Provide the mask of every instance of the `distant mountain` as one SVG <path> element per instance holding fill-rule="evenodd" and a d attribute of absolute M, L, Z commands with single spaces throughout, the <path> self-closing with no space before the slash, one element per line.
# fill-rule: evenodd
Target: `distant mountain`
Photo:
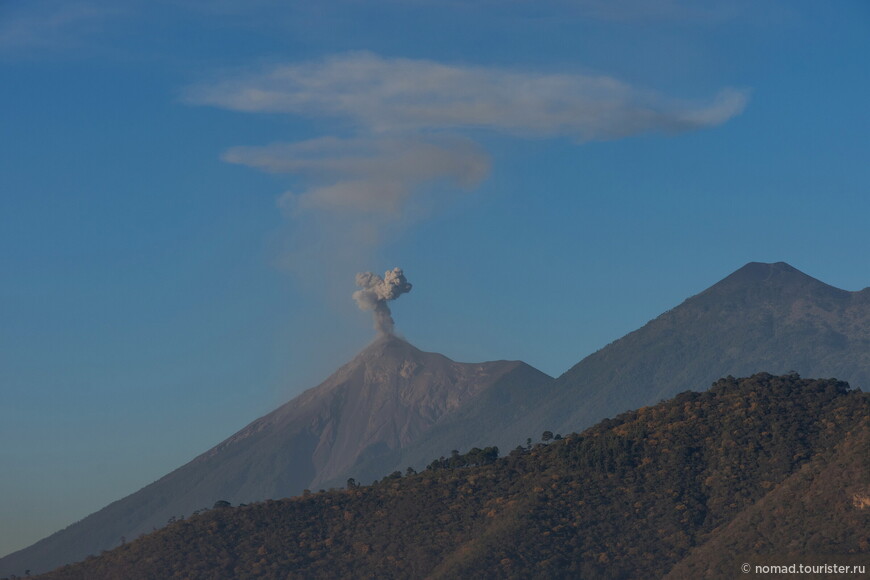
<path fill-rule="evenodd" d="M 237 579 L 320 578 L 663 578 L 734 578 L 742 576 L 741 564 L 771 564 L 784 555 L 800 556 L 800 563 L 869 564 L 870 464 L 870 396 L 834 379 L 808 380 L 793 374 L 777 377 L 764 373 L 745 379 L 724 378 L 705 393 L 685 392 L 671 400 L 605 420 L 581 434 L 515 451 L 497 461 L 484 449 L 453 455 L 418 474 L 388 476 L 370 487 L 355 487 L 241 507 L 209 510 L 92 559 L 48 573 L 43 580 L 182 578 Z"/>
<path fill-rule="evenodd" d="M 532 389 L 522 383 L 491 390 L 449 415 L 418 441 L 393 453 L 354 466 L 354 476 L 365 481 L 406 465 L 418 465 L 455 450 L 495 445 L 506 451 L 547 430 L 557 433 L 575 432 L 626 410 L 651 405 L 685 390 L 701 388 L 724 376 L 747 376 L 760 371 L 779 373 L 794 371 L 806 376 L 839 377 L 856 386 L 870 387 L 870 288 L 855 293 L 831 287 L 782 262 L 769 264 L 751 262 L 716 284 L 579 362 L 552 383 L 538 383 Z"/>
<path fill-rule="evenodd" d="M 778 374 L 795 371 L 805 376 L 837 377 L 865 390 L 870 386 L 870 287 L 858 292 L 844 291 L 820 282 L 783 262 L 769 264 L 749 263 L 716 284 L 586 358 L 563 374 L 550 386 L 533 393 L 538 399 L 534 409 L 517 421 L 491 434 L 494 439 L 522 442 L 528 437 L 536 438 L 545 429 L 563 433 L 578 430 L 626 410 L 651 405 L 689 389 L 697 389 L 727 375 L 745 376 L 762 371 Z"/>
<path fill-rule="evenodd" d="M 316 489 L 358 464 L 377 460 L 413 443 L 450 414 L 489 390 L 498 390 L 521 381 L 525 386 L 553 379 L 517 360 L 480 363 L 457 363 L 439 354 L 423 352 L 396 336 L 382 336 L 316 388 L 310 389 L 172 473 L 34 545 L 0 560 L 0 575 L 44 571 L 118 545 L 122 537 L 129 540 L 166 524 L 169 519 L 211 506 L 220 499 L 234 504 L 301 494 L 304 489 Z"/>

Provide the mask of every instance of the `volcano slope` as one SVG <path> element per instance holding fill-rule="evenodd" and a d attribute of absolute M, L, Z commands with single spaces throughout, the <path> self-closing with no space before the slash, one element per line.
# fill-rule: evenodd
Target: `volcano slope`
<path fill-rule="evenodd" d="M 392 335 L 382 335 L 320 385 L 305 392 L 170 474 L 39 542 L 0 560 L 0 575 L 22 574 L 26 570 L 41 572 L 92 555 L 165 525 L 168 521 L 224 501 L 235 504 L 302 494 L 303 490 L 316 489 L 362 462 L 375 461 L 416 441 L 440 421 L 490 389 L 499 390 L 519 383 L 529 388 L 551 381 L 550 377 L 517 360 L 459 364 L 437 353 L 427 353 Z"/>
<path fill-rule="evenodd" d="M 822 556 L 828 563 L 869 562 L 867 492 L 870 487 L 870 457 L 867 453 L 870 397 L 835 379 L 809 380 L 794 374 L 775 376 L 763 373 L 744 379 L 723 378 L 706 392 L 685 392 L 671 400 L 606 420 L 580 434 L 514 451 L 499 460 L 483 449 L 434 462 L 424 473 L 388 476 L 375 484 L 201 513 L 97 557 L 44 575 L 44 580 L 179 578 L 614 578 L 683 578 L 680 569 L 700 578 L 723 569 L 727 578 L 741 576 L 740 565 L 793 554 L 805 561 Z M 819 494 L 814 478 L 825 482 L 825 493 Z M 711 562 L 702 557 L 715 549 L 716 556 Z"/>

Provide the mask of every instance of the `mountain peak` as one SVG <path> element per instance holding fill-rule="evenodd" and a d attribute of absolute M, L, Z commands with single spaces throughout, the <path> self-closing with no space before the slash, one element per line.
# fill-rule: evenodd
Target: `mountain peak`
<path fill-rule="evenodd" d="M 772 292 L 782 295 L 817 293 L 827 294 L 848 295 L 847 291 L 830 286 L 808 275 L 784 262 L 767 263 L 759 262 L 750 262 L 698 295 L 698 297 L 704 296 L 730 294 L 735 295 L 747 292 Z"/>
<path fill-rule="evenodd" d="M 742 283 L 758 283 L 767 281 L 773 279 L 812 278 L 795 268 L 785 262 L 766 263 L 762 262 L 750 262 L 745 265 L 734 272 L 723 280 Z"/>
<path fill-rule="evenodd" d="M 411 344 L 405 339 L 392 334 L 380 334 L 352 360 L 351 364 L 364 361 L 381 358 L 393 359 L 396 358 L 417 358 L 425 353 Z"/>
<path fill-rule="evenodd" d="M 369 345 L 363 352 L 372 348 L 405 348 L 409 347 L 414 348 L 407 340 L 394 334 L 380 333 Z"/>
<path fill-rule="evenodd" d="M 799 271 L 789 264 L 783 261 L 773 262 L 761 262 L 751 261 L 742 267 L 737 271 L 757 271 L 772 272 L 776 271 L 797 272 Z"/>
<path fill-rule="evenodd" d="M 765 262 L 755 262 L 754 261 L 746 264 L 731 275 L 749 278 L 764 279 L 776 275 L 796 275 L 807 276 L 787 263 L 782 261 L 769 263 Z"/>

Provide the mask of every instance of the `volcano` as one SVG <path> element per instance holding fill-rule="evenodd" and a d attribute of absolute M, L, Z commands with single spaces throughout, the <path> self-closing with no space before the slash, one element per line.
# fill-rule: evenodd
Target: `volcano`
<path fill-rule="evenodd" d="M 553 379 L 520 361 L 457 363 L 442 355 L 422 351 L 394 335 L 382 335 L 318 386 L 305 392 L 159 480 L 35 544 L 0 560 L 0 576 L 29 569 L 36 574 L 118 545 L 122 537 L 131 539 L 164 525 L 170 520 L 225 501 L 235 504 L 292 496 L 324 485 L 354 471 L 355 464 L 378 464 L 381 457 L 401 457 L 401 449 L 414 443 L 447 417 L 486 392 L 521 383 L 530 387 Z"/>

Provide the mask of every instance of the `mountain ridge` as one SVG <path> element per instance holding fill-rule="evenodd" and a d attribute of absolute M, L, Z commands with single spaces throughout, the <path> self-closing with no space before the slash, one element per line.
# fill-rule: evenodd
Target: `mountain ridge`
<path fill-rule="evenodd" d="M 528 431 L 534 426 L 548 423 L 550 429 L 566 431 L 585 427 L 604 416 L 655 403 L 699 384 L 708 384 L 724 375 L 745 376 L 760 371 L 779 373 L 795 371 L 807 376 L 836 376 L 860 386 L 870 386 L 870 289 L 854 292 L 842 290 L 823 283 L 782 262 L 770 264 L 751 262 L 722 280 L 582 360 L 557 378 L 552 388 L 553 397 L 521 427 Z M 582 408 L 570 403 L 578 400 L 586 403 Z"/>
<path fill-rule="evenodd" d="M 36 554 L 61 553 L 60 544 L 76 545 L 76 558 L 103 549 L 83 548 L 90 537 L 98 537 L 102 547 L 114 546 L 121 535 L 131 537 L 164 524 L 167 518 L 211 505 L 218 498 L 238 503 L 293 494 L 282 490 L 340 486 L 351 476 L 363 483 L 408 466 L 419 467 L 451 451 L 495 445 L 507 450 L 547 430 L 560 434 L 580 430 L 605 417 L 649 405 L 728 375 L 745 376 L 762 370 L 777 373 L 797 371 L 806 376 L 837 376 L 865 389 L 870 381 L 870 287 L 854 293 L 829 286 L 782 262 L 770 264 L 752 262 L 637 329 L 580 361 L 555 380 L 522 362 L 456 363 L 436 353 L 425 353 L 396 337 L 377 339 L 323 383 L 248 425 L 231 437 L 147 487 L 87 517 L 89 528 L 76 524 L 63 531 L 64 543 L 55 535 L 0 560 L 0 574 L 31 568 Z M 426 377 L 450 377 L 457 389 L 452 398 L 444 394 L 426 399 L 422 369 L 435 368 Z M 391 420 L 376 425 L 367 421 L 336 420 L 341 409 L 376 409 Z M 248 493 L 233 495 L 239 479 L 259 469 L 271 476 L 247 479 Z M 461 382 L 485 375 L 493 380 L 482 387 Z M 329 403 L 313 409 L 318 393 L 329 391 Z M 379 359 L 387 366 L 366 368 L 368 359 Z M 423 357 L 427 364 L 405 367 L 405 362 Z M 366 384 L 370 385 L 342 392 L 341 384 Z M 393 380 L 382 380 L 388 366 Z M 402 404 L 415 399 L 417 407 Z M 479 365 L 494 365 L 489 372 Z"/>
<path fill-rule="evenodd" d="M 93 559 L 49 573 L 44 580 L 141 579 L 155 576 L 224 579 L 374 577 L 456 578 L 475 577 L 534 578 L 673 578 L 736 577 L 742 562 L 770 563 L 770 558 L 791 541 L 813 546 L 815 556 L 838 555 L 828 563 L 861 563 L 870 551 L 865 539 L 870 508 L 850 499 L 870 486 L 869 430 L 870 396 L 834 379 L 804 379 L 795 374 L 780 376 L 760 373 L 744 379 L 724 378 L 704 392 L 687 391 L 670 400 L 607 419 L 584 431 L 550 443 L 530 445 L 494 461 L 484 449 L 454 456 L 416 474 L 387 476 L 372 486 L 335 490 L 237 508 L 210 510 Z M 756 545 L 758 516 L 765 521 L 760 531 L 774 531 L 769 545 Z M 842 496 L 830 518 L 828 498 Z M 703 556 L 711 546 L 718 546 L 713 560 Z"/>
<path fill-rule="evenodd" d="M 393 467 L 380 463 L 381 471 L 398 468 L 403 461 L 408 465 L 427 453 L 434 459 L 448 450 L 494 445 L 506 450 L 538 436 L 543 430 L 565 433 L 582 429 L 607 416 L 653 404 L 700 385 L 709 384 L 723 376 L 746 376 L 761 371 L 780 373 L 795 371 L 807 376 L 838 376 L 858 386 L 870 387 L 870 288 L 852 292 L 832 287 L 783 262 L 770 263 L 750 262 L 706 289 L 694 295 L 640 327 L 586 357 L 551 382 L 532 389 L 507 390 L 509 404 L 497 397 L 499 391 L 490 391 L 449 416 L 426 437 L 403 451 L 404 457 L 395 459 Z"/>

